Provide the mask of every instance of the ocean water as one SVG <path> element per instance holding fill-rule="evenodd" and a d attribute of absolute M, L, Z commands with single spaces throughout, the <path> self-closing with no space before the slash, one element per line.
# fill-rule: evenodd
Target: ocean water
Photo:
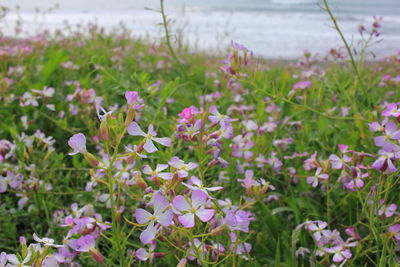
<path fill-rule="evenodd" d="M 336 48 L 342 45 L 339 36 L 331 27 L 331 23 L 328 16 L 321 8 L 323 0 L 165 0 L 166 11 L 173 22 L 173 28 L 172 33 L 183 34 L 192 50 L 221 51 L 233 40 L 250 48 L 256 55 L 271 58 L 293 59 L 301 55 L 306 48 L 315 53 L 324 54 L 331 48 Z M 148 9 L 157 9 L 160 3 L 156 0 L 22 0 L 3 0 L 0 4 L 9 7 L 11 11 L 0 23 L 3 32 L 12 36 L 15 24 L 18 18 L 22 18 L 25 26 L 25 34 L 32 34 L 44 29 L 54 29 L 62 26 L 65 20 L 72 24 L 95 22 L 110 30 L 118 25 L 121 21 L 132 31 L 133 35 L 141 37 L 145 36 L 157 42 L 163 33 L 159 24 L 161 20 L 160 14 Z M 360 38 L 357 29 L 358 25 L 370 26 L 373 20 L 372 16 L 380 16 L 384 18 L 381 41 L 372 47 L 371 51 L 379 57 L 394 53 L 400 50 L 400 0 L 330 0 L 331 6 L 346 37 L 352 44 L 357 45 Z M 43 11 L 52 10 L 38 15 L 37 8 Z M 20 8 L 18 14 L 14 11 L 17 4 Z M 58 7 L 54 8 L 57 3 Z"/>

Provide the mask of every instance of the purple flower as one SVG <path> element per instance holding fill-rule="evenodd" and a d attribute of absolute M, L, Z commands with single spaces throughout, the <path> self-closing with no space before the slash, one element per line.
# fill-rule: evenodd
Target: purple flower
<path fill-rule="evenodd" d="M 74 135 L 69 139 L 68 144 L 74 151 L 68 154 L 70 155 L 74 155 L 79 153 L 84 154 L 87 152 L 86 147 L 86 138 L 84 134 L 80 133 Z"/>
<path fill-rule="evenodd" d="M 385 215 L 384 216 L 387 218 L 392 217 L 395 213 L 397 209 L 397 205 L 396 204 L 392 204 L 388 205 L 384 204 L 384 200 L 383 199 L 379 201 L 381 206 L 378 211 L 379 212 L 377 212 L 379 216 Z"/>
<path fill-rule="evenodd" d="M 357 232 L 356 234 L 355 227 L 353 226 L 351 226 L 345 229 L 345 233 L 349 236 L 354 238 L 355 239 L 359 239 L 361 238 L 359 234 Z"/>
<path fill-rule="evenodd" d="M 168 147 L 171 146 L 171 139 L 169 138 L 160 138 L 154 137 L 158 134 L 157 133 L 154 129 L 153 125 L 149 125 L 148 132 L 147 134 L 143 132 L 139 125 L 135 122 L 133 122 L 128 126 L 127 130 L 130 135 L 135 136 L 141 136 L 145 137 L 146 140 L 143 147 L 148 153 L 152 153 L 156 151 L 157 151 L 157 149 L 152 141 L 154 141 L 160 144 Z"/>
<path fill-rule="evenodd" d="M 169 207 L 169 203 L 166 198 L 159 193 L 157 193 L 154 198 L 154 204 L 153 202 L 154 211 L 154 215 L 145 210 L 140 208 L 136 210 L 135 215 L 136 221 L 140 224 L 144 224 L 150 222 L 146 229 L 141 233 L 140 238 L 141 242 L 145 244 L 149 243 L 154 239 L 156 232 L 154 225 L 157 222 L 161 224 L 162 226 L 167 227 L 172 224 L 173 213 L 171 209 L 165 210 Z"/>
<path fill-rule="evenodd" d="M 398 108 L 396 103 L 391 103 L 386 106 L 385 110 L 382 111 L 382 115 L 386 117 L 392 116 L 396 117 L 400 116 L 400 112 Z"/>
<path fill-rule="evenodd" d="M 296 258 L 300 257 L 298 256 L 305 257 L 306 252 L 307 253 L 310 253 L 310 250 L 308 248 L 300 247 L 296 250 L 295 254 Z"/>
<path fill-rule="evenodd" d="M 23 181 L 23 176 L 19 174 L 14 174 L 13 172 L 9 171 L 7 171 L 7 175 L 5 177 L 1 176 L 0 177 L 0 193 L 4 193 L 7 189 L 9 185 L 12 189 L 16 189 L 21 186 L 21 185 Z"/>
<path fill-rule="evenodd" d="M 233 209 L 227 210 L 223 209 L 226 214 L 226 218 L 225 219 L 226 223 L 232 231 L 234 231 L 238 230 L 246 233 L 249 231 L 249 227 L 250 221 L 254 220 L 254 217 L 250 217 L 253 215 L 250 212 L 241 210 L 237 210 L 236 208 L 231 208 Z"/>
<path fill-rule="evenodd" d="M 211 115 L 208 117 L 210 121 L 214 124 L 220 124 L 221 127 L 226 127 L 230 125 L 231 119 L 229 116 L 220 114 L 217 109 L 214 105 L 210 107 L 209 112 L 213 115 Z"/>
<path fill-rule="evenodd" d="M 323 230 L 327 227 L 327 223 L 322 221 L 317 221 L 316 223 L 312 223 L 307 226 L 307 230 L 311 231 L 313 232 L 313 236 L 317 242 L 318 241 L 322 238 L 322 236 L 323 232 L 328 230 Z"/>
<path fill-rule="evenodd" d="M 58 245 L 54 244 L 54 239 L 46 238 L 47 237 L 41 238 L 39 238 L 36 234 L 35 232 L 33 235 L 34 240 L 39 243 L 41 243 L 45 246 L 53 247 L 58 248 L 65 246 L 63 245 Z"/>
<path fill-rule="evenodd" d="M 205 206 L 207 198 L 207 194 L 200 190 L 194 190 L 192 193 L 192 197 L 190 201 L 181 195 L 176 196 L 173 201 L 173 206 L 179 215 L 181 215 L 177 217 L 184 227 L 189 228 L 193 227 L 195 224 L 195 215 L 203 222 L 209 221 L 213 216 L 215 211 L 212 209 L 206 209 Z"/>
<path fill-rule="evenodd" d="M 397 128 L 396 124 L 392 122 L 388 122 L 385 127 L 385 131 L 384 136 L 379 136 L 374 138 L 374 143 L 375 141 L 376 146 L 382 147 L 384 148 L 393 146 L 391 142 L 391 140 L 399 140 L 400 138 L 400 130 L 397 130 Z"/>
<path fill-rule="evenodd" d="M 320 180 L 326 180 L 330 177 L 329 176 L 328 174 L 321 174 L 322 170 L 322 168 L 317 168 L 316 172 L 314 176 L 311 176 L 307 178 L 307 183 L 309 184 L 313 186 L 311 187 L 317 187 Z"/>
<path fill-rule="evenodd" d="M 186 183 L 181 183 L 190 189 L 193 190 L 200 190 L 207 194 L 209 197 L 208 192 L 209 191 L 217 191 L 222 189 L 224 188 L 220 186 L 212 187 L 205 187 L 202 182 L 201 180 L 194 176 L 193 175 L 190 179 L 190 181 L 191 185 Z"/>
<path fill-rule="evenodd" d="M 394 238 L 398 241 L 400 241 L 400 224 L 396 224 L 391 226 L 390 225 L 389 230 L 390 234 L 394 236 Z"/>
<path fill-rule="evenodd" d="M 9 263 L 9 264 L 5 265 L 8 267 L 29 267 L 32 265 L 27 265 L 27 263 L 31 260 L 32 254 L 33 249 L 29 249 L 26 255 L 23 259 L 19 259 L 15 254 L 7 254 L 7 259 Z"/>
<path fill-rule="evenodd" d="M 335 170 L 344 168 L 347 162 L 351 162 L 351 157 L 347 156 L 348 155 L 343 154 L 342 158 L 341 158 L 335 154 L 333 154 L 329 156 L 329 159 L 331 163 L 333 169 Z"/>
<path fill-rule="evenodd" d="M 142 168 L 142 172 L 148 175 L 150 175 L 149 179 L 160 178 L 164 180 L 169 180 L 173 178 L 173 174 L 168 172 L 161 172 L 164 170 L 169 167 L 168 166 L 167 164 L 157 164 L 157 166 L 155 170 L 152 170 L 150 166 L 148 165 L 144 165 Z"/>
<path fill-rule="evenodd" d="M 245 173 L 245 178 L 243 179 L 238 179 L 238 181 L 242 182 L 241 185 L 248 190 L 249 190 L 254 186 L 260 186 L 261 184 L 255 180 L 254 179 L 254 172 L 251 170 L 246 170 Z"/>
<path fill-rule="evenodd" d="M 179 178 L 183 178 L 188 176 L 188 171 L 192 170 L 198 167 L 198 164 L 190 162 L 191 163 L 186 164 L 181 160 L 177 157 L 176 156 L 172 158 L 171 159 L 168 163 L 168 164 L 176 169 Z"/>
<path fill-rule="evenodd" d="M 7 260 L 7 254 L 5 252 L 1 252 L 0 255 L 0 267 L 2 267 L 6 266 Z"/>
<path fill-rule="evenodd" d="M 293 85 L 293 89 L 297 90 L 299 89 L 303 90 L 308 88 L 313 84 L 311 83 L 313 82 L 309 81 L 305 80 L 307 81 L 301 81 Z"/>
<path fill-rule="evenodd" d="M 361 189 L 364 185 L 364 181 L 361 179 L 368 177 L 368 173 L 362 173 L 360 168 L 358 167 L 351 167 L 351 171 L 352 175 L 351 180 L 348 182 L 344 183 L 344 187 L 347 189 L 353 190 L 356 188 Z"/>
<path fill-rule="evenodd" d="M 71 239 L 67 241 L 67 245 L 75 251 L 80 252 L 89 252 L 97 262 L 101 262 L 103 261 L 103 257 L 95 248 L 96 241 L 96 237 L 92 234 L 86 234 L 88 235 L 84 235 L 77 239 Z"/>
<path fill-rule="evenodd" d="M 371 168 L 382 171 L 382 172 L 387 170 L 388 173 L 392 173 L 397 171 L 397 169 L 393 164 L 393 160 L 394 160 L 400 157 L 400 152 L 388 152 L 384 150 L 381 150 L 377 153 L 381 156 L 371 165 Z"/>
<path fill-rule="evenodd" d="M 141 99 L 140 99 L 137 91 L 128 91 L 126 92 L 125 93 L 125 97 L 129 106 L 130 106 L 134 109 L 139 110 L 143 105 Z"/>
<path fill-rule="evenodd" d="M 247 243 L 240 243 L 240 242 L 237 238 L 235 233 L 233 232 L 229 233 L 231 240 L 230 250 L 234 252 L 235 252 L 236 255 L 247 254 L 250 252 L 252 248 L 251 244 Z"/>
<path fill-rule="evenodd" d="M 333 260 L 335 263 L 350 259 L 352 256 L 352 254 L 350 250 L 341 245 L 340 245 L 329 248 L 325 248 L 324 251 L 328 253 L 334 254 L 333 259 Z"/>
<path fill-rule="evenodd" d="M 154 252 L 153 254 L 156 244 L 153 240 L 149 248 L 149 251 L 145 251 L 147 250 L 143 248 L 139 248 L 135 253 L 136 258 L 142 261 L 147 261 L 149 258 L 151 263 L 154 257 Z"/>

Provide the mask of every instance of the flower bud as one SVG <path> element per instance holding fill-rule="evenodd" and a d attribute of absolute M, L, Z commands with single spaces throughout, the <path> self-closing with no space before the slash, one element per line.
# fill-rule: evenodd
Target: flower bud
<path fill-rule="evenodd" d="M 161 258 L 165 256 L 165 253 L 163 252 L 154 252 L 154 256 L 157 258 Z"/>
<path fill-rule="evenodd" d="M 215 228 L 211 231 L 211 235 L 214 236 L 215 236 L 222 232 L 226 227 L 226 225 L 224 224 L 221 225 Z"/>
<path fill-rule="evenodd" d="M 130 107 L 128 110 L 127 115 L 125 121 L 125 127 L 128 127 L 135 118 L 135 109 L 134 109 Z"/>
<path fill-rule="evenodd" d="M 180 260 L 177 266 L 178 267 L 185 267 L 187 263 L 187 259 L 185 258 L 184 258 Z"/>
<path fill-rule="evenodd" d="M 97 262 L 101 263 L 105 260 L 104 259 L 101 253 L 95 249 L 90 249 L 89 252 L 92 256 Z"/>
<path fill-rule="evenodd" d="M 106 121 L 102 121 L 100 125 L 100 135 L 101 139 L 105 141 L 106 139 L 107 141 L 109 136 L 108 132 L 108 128 L 106 124 Z"/>
<path fill-rule="evenodd" d="M 99 165 L 99 162 L 94 155 L 88 152 L 85 152 L 84 154 L 84 158 L 88 161 L 91 166 L 96 167 Z"/>

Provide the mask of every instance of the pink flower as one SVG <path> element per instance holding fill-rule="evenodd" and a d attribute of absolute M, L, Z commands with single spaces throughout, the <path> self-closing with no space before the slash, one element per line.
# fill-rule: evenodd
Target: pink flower
<path fill-rule="evenodd" d="M 9 264 L 5 265 L 8 267 L 29 267 L 32 265 L 27 265 L 27 263 L 31 260 L 32 254 L 33 249 L 29 249 L 25 257 L 26 258 L 21 259 L 19 258 L 14 254 L 7 254 L 7 256 L 6 256 L 9 263 Z"/>
<path fill-rule="evenodd" d="M 143 248 L 139 248 L 135 253 L 136 258 L 142 261 L 147 261 L 149 258 L 150 260 L 151 264 L 155 255 L 154 250 L 156 246 L 156 243 L 153 241 L 152 241 L 149 248 L 149 251 L 147 251 Z"/>
<path fill-rule="evenodd" d="M 395 213 L 397 209 L 397 205 L 396 204 L 392 204 L 388 205 L 384 204 L 384 200 L 380 200 L 380 204 L 381 206 L 378 211 L 378 215 L 380 216 L 384 215 L 387 218 L 392 217 Z"/>
<path fill-rule="evenodd" d="M 125 97 L 129 106 L 130 106 L 134 109 L 139 110 L 143 105 L 141 99 L 140 99 L 137 91 L 128 91 L 126 92 L 125 93 Z"/>
<path fill-rule="evenodd" d="M 387 171 L 387 173 L 392 173 L 397 171 L 397 168 L 393 165 L 393 161 L 398 158 L 400 157 L 400 152 L 395 152 L 395 153 L 382 150 L 378 152 L 380 156 L 371 166 L 371 168 L 382 171 Z"/>
<path fill-rule="evenodd" d="M 78 239 L 71 239 L 67 241 L 67 245 L 77 252 L 89 252 L 97 262 L 103 262 L 103 257 L 95 248 L 96 238 L 93 234 L 90 234 L 82 236 Z"/>
<path fill-rule="evenodd" d="M 68 144 L 74 151 L 68 154 L 70 155 L 74 155 L 79 153 L 84 154 L 87 152 L 86 147 L 86 138 L 84 134 L 80 133 L 74 135 L 69 139 Z"/>
<path fill-rule="evenodd" d="M 316 172 L 314 176 L 311 176 L 307 178 L 307 183 L 309 184 L 313 186 L 311 187 L 317 187 L 319 182 L 319 181 L 326 180 L 330 177 L 329 176 L 328 174 L 321 174 L 322 170 L 321 168 L 317 168 Z"/>
<path fill-rule="evenodd" d="M 214 105 L 210 107 L 209 111 L 212 115 L 208 117 L 210 121 L 214 124 L 220 124 L 220 126 L 225 127 L 226 127 L 230 125 L 231 118 L 229 116 L 220 114 L 217 109 Z"/>
<path fill-rule="evenodd" d="M 41 238 L 39 238 L 36 234 L 35 232 L 33 235 L 34 240 L 39 243 L 41 243 L 45 246 L 53 247 L 58 248 L 65 246 L 63 245 L 58 245 L 54 244 L 54 239 L 46 238 L 47 237 Z"/>
<path fill-rule="evenodd" d="M 148 165 L 144 165 L 142 168 L 142 172 L 148 175 L 150 175 L 151 176 L 147 178 L 149 179 L 160 178 L 164 180 L 169 180 L 173 178 L 173 174 L 168 172 L 161 172 L 164 170 L 169 167 L 168 166 L 167 164 L 157 164 L 157 166 L 155 170 L 152 170 L 150 166 Z"/>
<path fill-rule="evenodd" d="M 400 116 L 400 111 L 396 103 L 391 103 L 386 106 L 385 110 L 382 111 L 382 115 L 386 117 L 392 116 L 396 117 Z"/>
<path fill-rule="evenodd" d="M 192 117 L 193 116 L 192 109 L 191 107 L 187 107 L 189 108 L 184 108 L 181 113 L 180 112 L 178 116 L 187 120 L 190 120 Z"/>
<path fill-rule="evenodd" d="M 245 178 L 243 179 L 239 179 L 237 180 L 243 183 L 241 183 L 242 187 L 243 187 L 249 190 L 250 189 L 254 186 L 260 186 L 261 184 L 255 180 L 254 179 L 254 172 L 251 170 L 246 170 L 245 173 Z"/>
<path fill-rule="evenodd" d="M 387 147 L 391 147 L 392 145 L 391 140 L 399 140 L 400 138 L 400 130 L 397 130 L 397 128 L 396 124 L 392 122 L 389 122 L 385 125 L 384 136 L 379 136 L 374 138 L 374 141 L 376 145 L 377 146 L 386 148 Z"/>
<path fill-rule="evenodd" d="M 310 81 L 301 81 L 299 82 L 295 84 L 294 83 L 293 89 L 297 90 L 299 89 L 303 90 L 309 88 L 312 84 L 312 82 Z"/>
<path fill-rule="evenodd" d="M 353 190 L 356 188 L 361 189 L 364 185 L 364 181 L 361 179 L 368 177 L 368 173 L 362 173 L 360 168 L 358 167 L 351 167 L 351 172 L 352 176 L 350 181 L 343 184 L 346 189 L 350 189 Z"/>
<path fill-rule="evenodd" d="M 347 228 L 346 227 L 345 232 L 347 235 L 356 239 L 360 239 L 361 238 L 359 234 L 356 233 L 355 228 L 356 227 L 352 226 Z"/>
<path fill-rule="evenodd" d="M 229 210 L 227 210 L 223 209 L 226 214 L 226 216 L 225 220 L 231 231 L 235 231 L 237 230 L 248 233 L 247 232 L 249 231 L 249 226 L 250 222 L 254 220 L 254 218 L 250 212 L 242 210 L 238 210 L 237 208 L 233 208 Z"/>
<path fill-rule="evenodd" d="M 135 215 L 136 221 L 140 224 L 144 224 L 150 222 L 145 231 L 141 232 L 140 239 L 142 243 L 147 244 L 151 242 L 154 239 L 156 232 L 154 225 L 157 222 L 161 224 L 162 226 L 167 227 L 172 224 L 173 213 L 171 209 L 168 209 L 170 203 L 167 200 L 164 196 L 159 193 L 157 193 L 154 198 L 154 202 L 153 204 L 154 210 L 153 214 L 145 210 L 140 208 L 136 210 Z"/>
<path fill-rule="evenodd" d="M 240 243 L 240 240 L 238 240 L 235 233 L 233 232 L 229 233 L 231 241 L 230 250 L 234 252 L 238 255 L 244 254 L 248 254 L 251 251 L 252 247 L 250 243 Z"/>
<path fill-rule="evenodd" d="M 208 191 L 217 191 L 222 189 L 224 188 L 220 186 L 212 187 L 205 187 L 202 182 L 201 180 L 194 176 L 192 176 L 189 181 L 190 181 L 191 184 L 188 184 L 183 182 L 182 184 L 192 190 L 200 190 L 207 194 L 208 196 Z"/>
<path fill-rule="evenodd" d="M 172 158 L 171 159 L 168 163 L 168 164 L 176 169 L 179 178 L 183 178 L 188 176 L 188 171 L 192 170 L 198 167 L 198 164 L 190 162 L 191 163 L 186 164 L 181 160 L 177 157 L 176 156 Z"/>
<path fill-rule="evenodd" d="M 195 224 L 195 215 L 203 222 L 209 221 L 213 216 L 215 211 L 212 209 L 207 209 L 204 207 L 206 203 L 207 198 L 207 194 L 200 190 L 194 190 L 192 193 L 192 197 L 190 201 L 181 195 L 176 196 L 173 201 L 173 206 L 176 210 L 179 215 L 178 219 L 184 227 L 189 228 L 193 227 Z"/>
<path fill-rule="evenodd" d="M 352 256 L 352 254 L 350 250 L 340 245 L 329 248 L 325 248 L 324 251 L 328 253 L 334 254 L 333 259 L 333 260 L 335 263 L 350 259 Z"/>
<path fill-rule="evenodd" d="M 162 145 L 169 147 L 171 146 L 171 139 L 166 137 L 162 138 L 154 137 L 158 134 L 157 133 L 154 129 L 153 125 L 149 125 L 148 132 L 147 134 L 143 132 L 139 125 L 135 122 L 133 122 L 128 126 L 127 130 L 130 135 L 135 136 L 142 136 L 146 138 L 146 140 L 143 147 L 148 153 L 152 153 L 158 150 L 152 141 L 154 141 Z"/>
<path fill-rule="evenodd" d="M 400 241 L 400 224 L 397 224 L 390 226 L 389 229 L 390 234 L 392 234 L 397 241 Z"/>
<path fill-rule="evenodd" d="M 9 185 L 12 189 L 16 189 L 20 187 L 23 181 L 23 176 L 20 174 L 14 174 L 13 172 L 9 171 L 7 171 L 6 177 L 0 176 L 0 193 L 4 193 L 7 189 Z"/>
<path fill-rule="evenodd" d="M 307 226 L 307 230 L 312 231 L 313 233 L 313 237 L 314 237 L 316 241 L 319 241 L 322 237 L 322 233 L 325 231 L 329 231 L 327 230 L 323 230 L 327 227 L 327 223 L 322 221 L 317 221 L 314 225 L 314 222 Z"/>

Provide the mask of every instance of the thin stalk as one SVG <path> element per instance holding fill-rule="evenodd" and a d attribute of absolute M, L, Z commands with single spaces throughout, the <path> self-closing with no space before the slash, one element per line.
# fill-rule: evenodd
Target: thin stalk
<path fill-rule="evenodd" d="M 176 62 L 179 67 L 185 76 L 187 75 L 185 67 L 182 64 L 176 54 L 171 44 L 170 37 L 170 33 L 169 33 L 167 17 L 165 13 L 164 4 L 164 0 L 160 0 L 160 12 L 162 16 L 163 23 L 162 23 L 164 30 L 165 34 L 166 44 L 171 55 Z"/>
<path fill-rule="evenodd" d="M 327 0 L 324 0 L 324 3 L 325 9 L 328 13 L 334 25 L 335 30 L 337 31 L 341 38 L 345 46 L 349 56 L 351 60 L 351 63 L 356 74 L 360 82 L 361 82 L 361 78 L 356 64 L 355 60 L 351 51 L 351 49 L 342 32 L 339 26 L 338 26 L 336 18 L 334 17 L 332 12 L 328 4 Z"/>

